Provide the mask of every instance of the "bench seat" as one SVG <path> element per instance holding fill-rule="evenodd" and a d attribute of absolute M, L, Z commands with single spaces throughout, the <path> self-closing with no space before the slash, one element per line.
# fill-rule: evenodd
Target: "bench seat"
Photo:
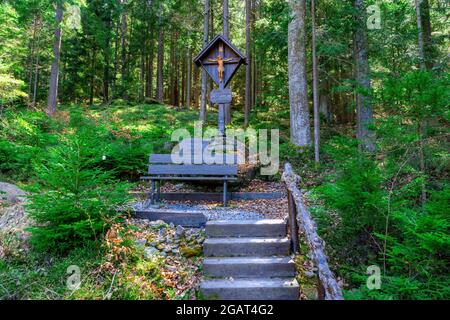
<path fill-rule="evenodd" d="M 155 182 L 158 183 L 157 191 L 156 193 L 158 201 L 160 200 L 160 181 L 164 180 L 195 181 L 223 181 L 223 188 L 224 190 L 223 201 L 225 208 L 227 204 L 227 183 L 231 181 L 236 181 L 237 179 L 238 168 L 237 164 L 177 164 L 172 163 L 170 154 L 151 154 L 149 160 L 148 172 L 149 176 L 145 176 L 141 177 L 141 180 L 151 180 L 151 203 L 154 203 L 155 193 Z"/>
<path fill-rule="evenodd" d="M 140 178 L 142 179 L 140 180 L 174 180 L 195 181 L 221 181 L 225 180 L 230 181 L 237 181 L 237 177 L 225 177 L 221 176 L 213 177 L 198 177 L 174 176 L 144 176 Z"/>

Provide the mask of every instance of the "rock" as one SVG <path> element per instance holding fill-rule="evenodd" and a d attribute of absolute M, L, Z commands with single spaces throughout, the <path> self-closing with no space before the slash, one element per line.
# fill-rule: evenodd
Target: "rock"
<path fill-rule="evenodd" d="M 136 247 L 140 247 L 141 248 L 145 246 L 147 242 L 147 240 L 145 239 L 137 239 L 135 242 Z"/>
<path fill-rule="evenodd" d="M 1 182 L 0 183 L 0 200 L 4 200 L 13 204 L 16 204 L 24 201 L 26 196 L 26 193 L 22 190 L 16 186 L 12 184 Z"/>
<path fill-rule="evenodd" d="M 159 230 L 158 235 L 160 238 L 164 238 L 166 235 L 166 230 L 167 229 L 163 228 Z"/>
<path fill-rule="evenodd" d="M 178 268 L 175 266 L 168 265 L 167 264 L 166 269 L 172 272 L 177 272 Z"/>
<path fill-rule="evenodd" d="M 157 221 L 152 221 L 148 222 L 148 225 L 152 227 L 152 229 L 157 229 L 164 228 L 166 227 L 166 223 L 164 221 L 160 220 L 155 220 Z"/>
<path fill-rule="evenodd" d="M 184 229 L 181 225 L 179 225 L 176 227 L 176 231 L 175 235 L 178 237 L 183 237 L 186 233 L 185 227 Z"/>
<path fill-rule="evenodd" d="M 146 249 L 145 247 L 144 253 L 144 257 L 147 259 L 149 259 L 156 255 L 160 254 L 158 250 L 159 249 L 157 249 L 153 247 L 147 247 Z"/>
<path fill-rule="evenodd" d="M 316 286 L 312 285 L 310 285 L 302 284 L 301 289 L 303 293 L 308 300 L 319 300 L 319 293 Z"/>
<path fill-rule="evenodd" d="M 182 183 L 180 183 L 173 186 L 173 187 L 175 191 L 179 191 L 181 190 L 186 186 Z"/>

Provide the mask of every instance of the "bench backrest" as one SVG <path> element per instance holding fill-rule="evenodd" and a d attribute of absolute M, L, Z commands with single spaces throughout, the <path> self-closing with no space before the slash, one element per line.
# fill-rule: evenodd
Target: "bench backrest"
<path fill-rule="evenodd" d="M 184 165 L 166 164 L 164 165 L 160 164 L 155 165 L 150 165 L 148 172 L 151 175 L 192 175 L 215 176 L 236 176 L 238 172 L 238 168 L 237 165 Z"/>
<path fill-rule="evenodd" d="M 175 165 L 172 160 L 172 155 L 170 154 L 151 154 L 149 158 L 149 164 L 173 164 Z M 233 155 L 232 162 L 231 164 L 226 162 L 229 161 L 225 155 L 224 154 L 224 158 L 223 165 L 236 165 L 238 162 L 238 157 L 237 155 Z M 191 159 L 191 164 L 196 165 L 194 162 L 194 159 Z"/>

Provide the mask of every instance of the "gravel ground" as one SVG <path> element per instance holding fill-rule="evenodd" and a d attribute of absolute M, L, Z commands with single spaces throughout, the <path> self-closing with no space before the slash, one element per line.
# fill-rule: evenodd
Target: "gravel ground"
<path fill-rule="evenodd" d="M 201 201 L 166 201 L 163 205 L 166 209 L 171 209 L 191 211 L 200 211 L 206 216 L 208 220 L 250 220 L 286 218 L 288 213 L 287 196 L 279 199 L 240 200 L 228 201 L 228 208 L 223 208 L 221 202 Z M 271 182 L 254 179 L 246 186 L 241 188 L 239 192 L 286 192 L 281 182 Z M 187 184 L 179 183 L 179 184 L 166 183 L 161 189 L 162 192 L 196 192 Z M 145 202 L 136 202 L 133 206 L 135 210 L 145 210 L 149 204 Z"/>
<path fill-rule="evenodd" d="M 191 202 L 191 201 L 178 202 L 173 201 L 164 203 L 158 206 L 153 208 L 184 211 L 190 211 L 201 212 L 206 216 L 208 220 L 249 220 L 272 219 L 287 218 L 287 199 L 266 200 L 262 199 L 261 200 L 243 201 L 230 201 L 227 208 L 222 207 L 222 203 L 218 203 L 202 201 Z M 133 209 L 141 211 L 145 211 L 150 209 L 150 204 L 147 202 L 137 202 L 133 204 Z"/>

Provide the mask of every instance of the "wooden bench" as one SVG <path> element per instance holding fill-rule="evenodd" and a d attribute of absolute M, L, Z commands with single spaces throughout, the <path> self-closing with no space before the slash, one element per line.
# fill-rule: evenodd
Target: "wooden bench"
<path fill-rule="evenodd" d="M 151 180 L 151 189 L 150 198 L 152 205 L 155 201 L 155 195 L 158 202 L 161 200 L 160 183 L 163 180 L 192 181 L 223 181 L 223 203 L 226 208 L 227 204 L 227 185 L 229 181 L 237 181 L 238 166 L 235 164 L 230 165 L 226 164 L 221 165 L 197 164 L 190 164 L 186 165 L 173 163 L 170 154 L 152 154 L 149 159 L 148 176 L 141 177 L 142 180 Z M 157 188 L 155 188 L 157 182 Z"/>

